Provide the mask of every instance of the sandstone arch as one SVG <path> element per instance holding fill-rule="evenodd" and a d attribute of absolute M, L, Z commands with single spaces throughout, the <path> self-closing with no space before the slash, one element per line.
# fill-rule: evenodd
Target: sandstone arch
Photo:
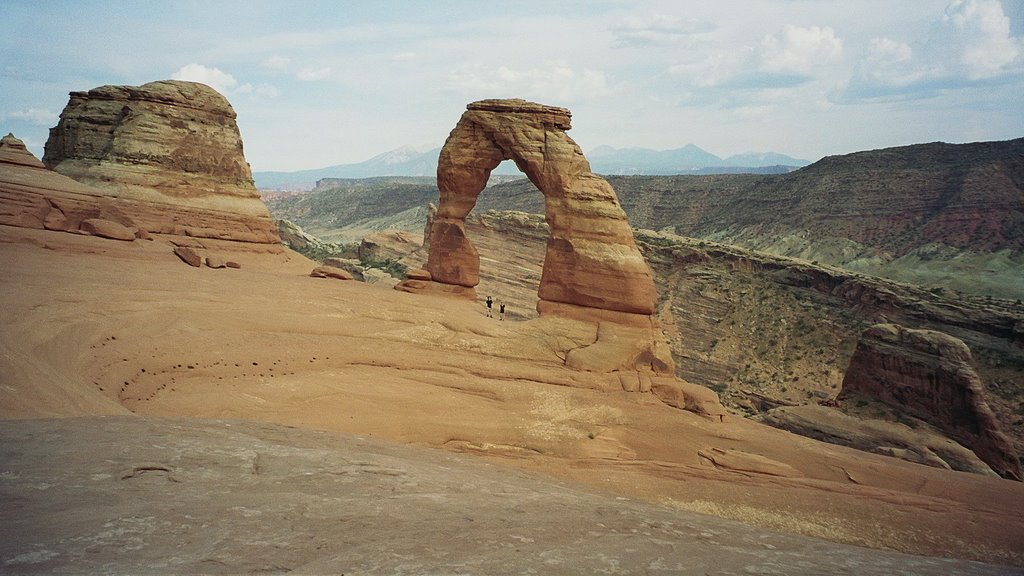
<path fill-rule="evenodd" d="M 465 232 L 465 219 L 474 206 L 493 169 L 502 161 L 510 158 L 545 195 L 546 217 L 550 232 L 538 294 L 538 313 L 558 312 L 579 317 L 579 306 L 598 314 L 650 316 L 654 312 L 655 292 L 652 275 L 637 247 L 625 215 L 610 184 L 593 173 L 579 146 L 564 132 L 570 128 L 570 110 L 515 99 L 478 101 L 470 104 L 441 150 L 437 173 L 440 201 L 431 226 L 427 268 L 433 281 L 449 287 L 449 291 L 471 295 L 479 280 L 479 255 Z"/>

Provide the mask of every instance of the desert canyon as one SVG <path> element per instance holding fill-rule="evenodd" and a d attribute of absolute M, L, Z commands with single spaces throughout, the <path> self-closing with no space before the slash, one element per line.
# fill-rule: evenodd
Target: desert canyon
<path fill-rule="evenodd" d="M 1024 485 L 1021 481 L 1024 309 L 1017 300 L 946 293 L 745 246 L 739 221 L 734 236 L 698 240 L 652 224 L 655 214 L 671 212 L 664 198 L 596 175 L 572 138 L 569 110 L 515 99 L 471 102 L 440 153 L 434 205 L 402 230 L 366 233 L 352 255 L 275 218 L 313 217 L 312 192 L 263 201 L 256 190 L 229 101 L 209 87 L 181 80 L 73 91 L 40 161 L 12 134 L 0 141 L 0 419 L 0 573 L 573 574 L 1011 574 L 1024 572 Z M 1000 251 L 1021 241 L 1020 153 L 991 172 L 1018 187 L 999 209 Z M 959 217 L 933 222 L 932 238 L 963 222 L 989 223 L 969 198 Z M 511 159 L 529 179 L 489 186 L 491 170 Z M 704 197 L 688 217 L 704 224 L 727 210 Z M 488 294 L 510 307 L 504 321 L 486 316 L 482 300 Z M 890 227 L 855 231 L 859 242 L 899 234 Z M 822 168 L 810 166 L 778 191 Z M 632 214 L 647 211 L 642 230 Z"/>

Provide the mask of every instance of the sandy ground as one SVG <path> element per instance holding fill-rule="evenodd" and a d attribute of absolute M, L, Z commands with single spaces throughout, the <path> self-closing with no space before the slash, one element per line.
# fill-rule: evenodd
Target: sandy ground
<path fill-rule="evenodd" d="M 560 353 L 594 339 L 585 326 L 545 319 L 500 322 L 485 317 L 481 303 L 404 293 L 360 283 L 308 278 L 313 263 L 292 252 L 269 254 L 205 240 L 209 251 L 241 262 L 242 269 L 194 269 L 180 262 L 163 239 L 126 243 L 68 234 L 0 227 L 0 417 L 7 419 L 113 414 L 257 420 L 319 430 L 347 432 L 418 446 L 445 448 L 677 508 L 723 516 L 750 524 L 881 549 L 1024 566 L 1024 484 L 935 469 L 821 443 L 733 417 L 721 422 L 671 408 L 648 394 L 614 391 L 613 378 L 563 369 Z"/>

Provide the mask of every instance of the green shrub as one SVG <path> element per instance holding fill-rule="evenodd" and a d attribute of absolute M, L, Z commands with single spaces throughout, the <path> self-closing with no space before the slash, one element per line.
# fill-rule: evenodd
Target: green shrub
<path fill-rule="evenodd" d="M 360 258 L 360 264 L 365 268 L 375 268 L 381 270 L 398 279 L 404 279 L 408 269 L 407 266 L 393 259 L 389 258 L 382 260 L 378 260 L 366 258 Z"/>

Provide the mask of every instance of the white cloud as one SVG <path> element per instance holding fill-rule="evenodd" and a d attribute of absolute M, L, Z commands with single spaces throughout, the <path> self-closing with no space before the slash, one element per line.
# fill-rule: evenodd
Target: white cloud
<path fill-rule="evenodd" d="M 523 69 L 503 65 L 495 68 L 488 66 L 466 66 L 451 72 L 448 79 L 448 88 L 472 98 L 495 97 L 523 97 L 553 104 L 566 104 L 609 94 L 613 90 L 603 72 L 587 68 L 575 69 L 564 63 L 551 63 L 543 67 Z"/>
<path fill-rule="evenodd" d="M 934 23 L 925 41 L 910 44 L 887 38 L 873 38 L 850 78 L 835 94 L 835 100 L 844 101 L 899 99 L 932 97 L 942 91 L 1019 78 L 1024 70 L 1024 38 L 1011 36 L 1010 23 L 999 0 L 954 0 L 946 9 L 942 17 Z"/>
<path fill-rule="evenodd" d="M 784 90 L 804 85 L 827 73 L 842 56 L 843 44 L 832 28 L 815 26 L 805 27 L 786 25 L 776 34 L 767 35 L 756 45 L 733 45 L 706 51 L 691 60 L 677 62 L 668 68 L 669 74 L 682 82 L 681 99 L 690 104 L 714 104 L 719 107 L 731 107 L 743 105 L 755 94 L 765 98 L 776 98 Z"/>
<path fill-rule="evenodd" d="M 297 67 L 293 64 L 292 59 L 278 54 L 274 54 L 260 62 L 259 66 L 262 68 L 278 74 L 285 73 L 290 73 Z M 299 80 L 306 81 L 314 81 L 329 78 L 332 72 L 332 68 L 325 66 L 321 67 L 305 66 L 294 72 L 294 77 Z"/>
<path fill-rule="evenodd" d="M 947 8 L 935 35 L 929 42 L 936 50 L 954 58 L 953 71 L 972 79 L 987 78 L 1001 74 L 1021 58 L 1022 42 L 1020 38 L 1013 38 L 1010 34 L 1010 22 L 998 0 L 956 0 Z"/>
<path fill-rule="evenodd" d="M 313 81 L 327 79 L 331 74 L 331 67 L 321 67 L 317 68 L 311 67 L 304 67 L 296 73 L 296 78 L 303 81 Z"/>
<path fill-rule="evenodd" d="M 913 48 L 909 45 L 886 38 L 877 38 L 870 41 L 867 54 L 858 67 L 857 73 L 865 80 L 878 86 L 887 85 L 898 88 L 910 86 L 922 80 L 926 75 L 926 69 L 920 67 L 915 60 Z"/>
<path fill-rule="evenodd" d="M 278 55 L 275 54 L 262 61 L 260 66 L 271 71 L 281 73 L 287 72 L 290 68 L 291 62 L 289 58 Z"/>
<path fill-rule="evenodd" d="M 217 68 L 212 68 L 196 63 L 191 63 L 184 66 L 172 74 L 172 79 L 196 82 L 205 84 L 224 94 L 228 93 L 238 84 L 236 79 L 230 74 L 224 72 Z"/>
<path fill-rule="evenodd" d="M 274 86 L 269 84 L 263 83 L 256 85 L 250 83 L 246 83 L 238 87 L 235 92 L 244 94 L 248 94 L 261 97 L 276 98 L 280 96 L 280 91 Z"/>
<path fill-rule="evenodd" d="M 56 125 L 58 118 L 58 114 L 49 110 L 33 107 L 23 110 L 15 111 L 6 115 L 5 118 L 11 120 L 18 120 L 28 122 L 35 125 L 48 127 Z"/>
<path fill-rule="evenodd" d="M 661 15 L 655 15 L 645 19 L 630 18 L 623 22 L 610 28 L 615 38 L 612 43 L 612 47 L 630 47 L 668 45 L 676 43 L 690 35 L 709 32 L 714 30 L 715 26 L 709 22 L 686 18 Z"/>
<path fill-rule="evenodd" d="M 813 26 L 805 28 L 788 25 L 778 34 L 768 36 L 763 40 L 759 56 L 761 70 L 772 73 L 797 74 L 810 74 L 817 68 L 828 65 L 842 55 L 842 42 L 835 34 L 833 28 Z"/>

